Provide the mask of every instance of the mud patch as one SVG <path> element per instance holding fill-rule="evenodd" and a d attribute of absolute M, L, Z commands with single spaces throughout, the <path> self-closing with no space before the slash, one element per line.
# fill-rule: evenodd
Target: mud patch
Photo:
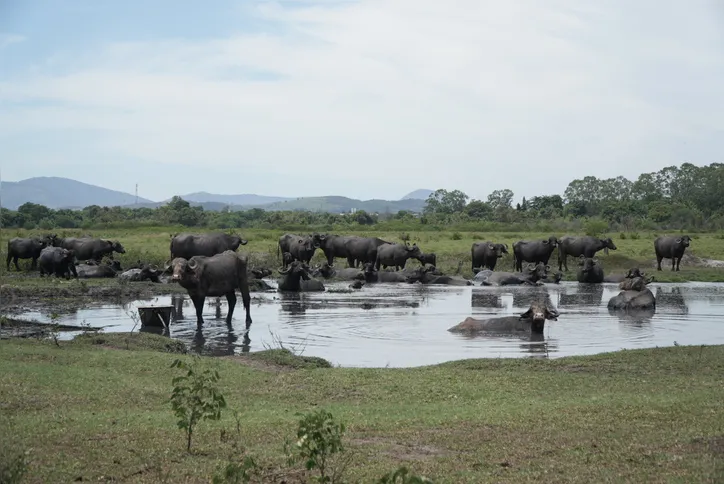
<path fill-rule="evenodd" d="M 353 445 L 361 447 L 374 447 L 378 449 L 378 453 L 390 456 L 397 460 L 417 460 L 417 461 L 440 457 L 444 457 L 450 455 L 449 451 L 430 445 L 424 445 L 408 442 L 400 442 L 392 439 L 380 437 L 363 437 L 349 440 Z"/>

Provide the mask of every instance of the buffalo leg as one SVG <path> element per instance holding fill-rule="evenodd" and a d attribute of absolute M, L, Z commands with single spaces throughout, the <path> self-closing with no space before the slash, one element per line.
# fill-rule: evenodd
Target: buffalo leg
<path fill-rule="evenodd" d="M 661 265 L 661 264 L 663 257 L 661 257 L 657 255 L 657 270 L 660 271 L 662 270 Z"/>
<path fill-rule="evenodd" d="M 234 310 L 237 300 L 236 296 L 234 291 L 226 294 L 226 297 L 228 305 L 228 311 L 226 320 L 227 324 L 231 323 Z"/>
<path fill-rule="evenodd" d="M 205 296 L 190 296 L 193 303 L 195 307 L 197 318 L 197 325 L 203 325 L 203 321 L 202 314 L 205 300 Z"/>
<path fill-rule="evenodd" d="M 250 302 L 251 300 L 249 291 L 247 286 L 246 290 L 241 290 L 242 300 L 246 315 L 245 318 L 245 322 L 247 333 L 252 323 L 252 319 L 250 315 Z"/>
<path fill-rule="evenodd" d="M 20 270 L 18 263 L 18 257 L 14 255 L 13 262 L 15 266 L 17 271 L 19 272 Z"/>
<path fill-rule="evenodd" d="M 31 266 L 31 270 L 35 270 L 37 267 L 37 257 L 33 257 L 32 259 Z"/>

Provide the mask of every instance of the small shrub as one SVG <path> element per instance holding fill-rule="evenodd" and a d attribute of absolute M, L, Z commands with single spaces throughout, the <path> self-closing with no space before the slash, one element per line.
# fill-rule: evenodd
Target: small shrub
<path fill-rule="evenodd" d="M 26 459 L 27 452 L 18 454 L 11 456 L 4 450 L 0 454 L 0 483 L 4 483 L 11 484 L 20 483 L 27 472 L 28 468 L 28 463 Z"/>
<path fill-rule="evenodd" d="M 462 234 L 459 232 L 453 232 L 451 236 L 451 239 L 454 240 L 462 240 Z"/>
<path fill-rule="evenodd" d="M 412 474 L 409 471 L 406 467 L 400 467 L 395 471 L 385 475 L 377 481 L 377 484 L 431 484 L 434 482 L 425 477 Z"/>
<path fill-rule="evenodd" d="M 583 227 L 586 235 L 591 236 L 598 236 L 608 231 L 609 225 L 605 220 L 598 218 L 591 218 L 585 222 Z"/>
<path fill-rule="evenodd" d="M 640 235 L 638 232 L 634 232 L 629 234 L 629 238 L 632 240 L 636 240 L 640 239 Z"/>
<path fill-rule="evenodd" d="M 409 241 L 411 238 L 409 233 L 404 232 L 399 235 L 399 239 L 403 242 L 409 242 Z"/>
<path fill-rule="evenodd" d="M 251 480 L 260 469 L 254 459 L 250 456 L 245 456 L 241 462 L 230 462 L 220 471 L 215 474 L 212 479 L 212 484 L 222 484 L 229 483 L 238 484 L 251 482 Z"/>
<path fill-rule="evenodd" d="M 334 418 L 330 412 L 321 409 L 301 416 L 297 432 L 297 440 L 290 451 L 288 442 L 285 446 L 291 464 L 302 459 L 307 470 L 318 470 L 319 476 L 315 479 L 321 483 L 335 483 L 339 482 L 344 471 L 345 463 L 335 463 L 333 456 L 345 451 L 342 441 L 345 431 L 344 424 L 335 422 Z"/>
<path fill-rule="evenodd" d="M 626 233 L 622 232 L 619 234 L 619 238 L 622 240 L 625 240 L 627 238 Z"/>
<path fill-rule="evenodd" d="M 173 389 L 170 401 L 173 411 L 178 419 L 177 424 L 179 428 L 185 431 L 187 439 L 187 451 L 190 452 L 193 432 L 197 424 L 203 420 L 219 420 L 221 416 L 221 410 L 226 407 L 225 399 L 215 385 L 219 381 L 220 377 L 217 371 L 206 369 L 199 371 L 196 363 L 200 358 L 194 357 L 194 364 L 190 365 L 177 358 L 170 367 L 186 370 L 186 375 L 174 377 L 172 381 Z"/>

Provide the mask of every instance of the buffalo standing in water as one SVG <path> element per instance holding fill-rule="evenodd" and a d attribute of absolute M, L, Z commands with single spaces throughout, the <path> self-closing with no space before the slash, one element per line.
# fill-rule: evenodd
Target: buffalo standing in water
<path fill-rule="evenodd" d="M 294 261 L 285 269 L 280 269 L 277 271 L 285 277 L 279 282 L 278 291 L 283 292 L 320 292 L 325 290 L 324 284 L 320 281 L 311 278 L 309 272 L 309 267 L 304 263 L 300 261 Z"/>
<path fill-rule="evenodd" d="M 523 332 L 543 334 L 546 319 L 556 321 L 559 315 L 558 311 L 550 306 L 547 300 L 543 299 L 539 299 L 531 304 L 528 310 L 519 316 L 507 316 L 480 320 L 469 317 L 457 325 L 448 329 L 448 332 L 468 334 L 473 334 L 482 332 L 495 333 L 516 333 Z"/>
<path fill-rule="evenodd" d="M 604 280 L 604 272 L 597 259 L 589 258 L 580 255 L 579 262 L 579 268 L 577 272 L 577 280 L 581 283 L 602 283 Z"/>
<path fill-rule="evenodd" d="M 203 324 L 202 313 L 206 297 L 226 297 L 228 304 L 227 324 L 231 323 L 235 305 L 237 300 L 235 292 L 238 288 L 242 296 L 242 300 L 246 313 L 246 330 L 250 328 L 252 321 L 250 314 L 250 294 L 247 277 L 247 256 L 228 250 L 210 257 L 204 256 L 194 256 L 189 259 L 181 258 L 175 258 L 172 262 L 173 273 L 172 280 L 187 289 L 189 296 L 195 306 L 198 326 Z"/>

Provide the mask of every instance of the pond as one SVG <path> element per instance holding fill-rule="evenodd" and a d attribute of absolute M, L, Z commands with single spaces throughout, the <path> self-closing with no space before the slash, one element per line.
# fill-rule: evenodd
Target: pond
<path fill-rule="evenodd" d="M 566 282 L 561 284 L 536 287 L 461 287 L 390 284 L 367 285 L 359 291 L 349 292 L 333 291 L 348 286 L 328 284 L 328 292 L 299 294 L 253 293 L 252 315 L 253 321 L 248 340 L 244 338 L 244 309 L 239 299 L 231 327 L 225 323 L 226 300 L 209 299 L 204 311 L 205 325 L 197 330 L 193 305 L 186 295 L 162 296 L 121 306 L 99 305 L 60 315 L 57 323 L 103 327 L 106 332 L 131 331 L 139 305 L 173 305 L 175 309 L 170 326 L 170 337 L 184 341 L 192 351 L 219 356 L 274 347 L 281 341 L 284 346 L 310 356 L 319 356 L 341 366 L 368 367 L 412 367 L 468 358 L 555 357 L 659 346 L 724 343 L 724 283 L 650 284 L 658 302 L 655 314 L 632 317 L 608 314 L 607 301 L 619 292 L 616 284 L 591 285 Z M 484 336 L 468 337 L 450 333 L 446 330 L 471 315 L 478 318 L 522 313 L 532 301 L 546 292 L 561 314 L 558 321 L 547 321 L 543 336 Z M 41 311 L 24 313 L 21 318 L 49 322 L 49 313 Z M 68 332 L 62 338 L 72 338 L 76 333 Z"/>

